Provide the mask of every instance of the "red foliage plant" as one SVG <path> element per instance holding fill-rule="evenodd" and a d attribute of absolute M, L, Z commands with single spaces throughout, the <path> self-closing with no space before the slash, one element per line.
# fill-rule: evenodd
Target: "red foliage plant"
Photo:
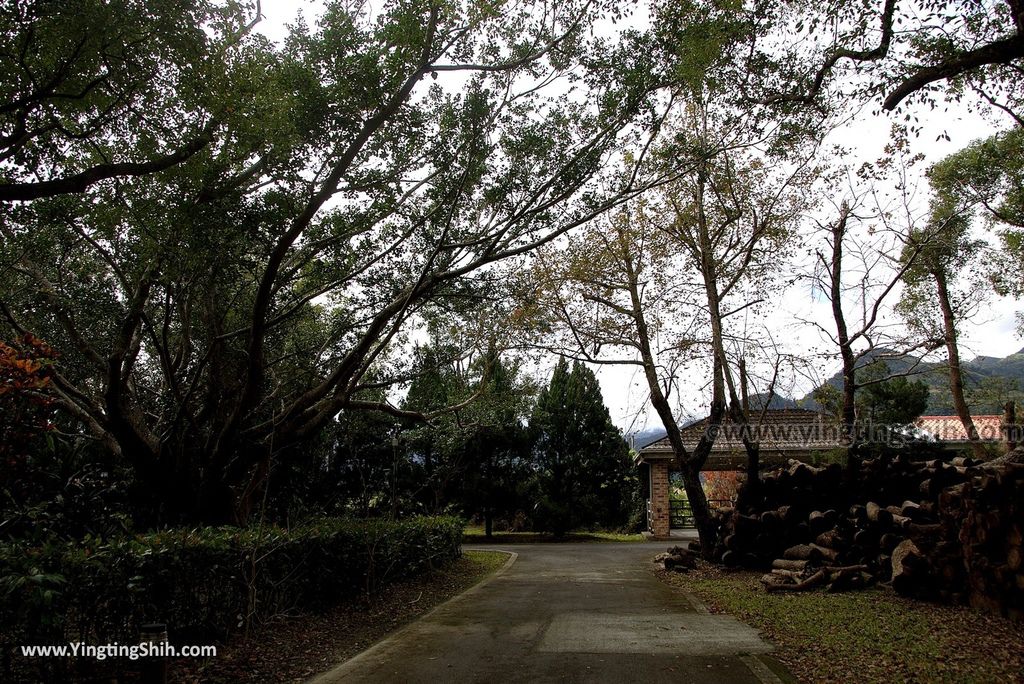
<path fill-rule="evenodd" d="M 0 457 L 10 470 L 16 472 L 23 463 L 31 444 L 40 435 L 55 428 L 51 420 L 54 409 L 54 401 L 49 392 L 58 353 L 43 341 L 30 334 L 26 334 L 11 345 L 0 340 Z"/>
<path fill-rule="evenodd" d="M 735 501 L 738 490 L 738 471 L 707 471 L 700 474 L 701 479 L 705 493 L 709 501 L 713 501 L 715 506 L 722 505 L 727 502 Z"/>

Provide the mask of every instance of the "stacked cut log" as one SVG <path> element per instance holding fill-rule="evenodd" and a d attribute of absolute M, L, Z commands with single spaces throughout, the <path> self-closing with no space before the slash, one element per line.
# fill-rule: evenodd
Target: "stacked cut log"
<path fill-rule="evenodd" d="M 665 552 L 657 555 L 654 559 L 654 563 L 660 563 L 665 570 L 679 572 L 687 572 L 695 567 L 700 549 L 699 544 L 692 542 L 685 548 L 677 546 L 671 547 Z"/>
<path fill-rule="evenodd" d="M 764 508 L 756 512 L 726 511 L 720 518 L 720 541 L 714 555 L 725 565 L 771 569 L 761 580 L 769 591 L 800 590 L 823 585 L 834 591 L 862 587 L 879 580 L 901 594 L 953 603 L 970 603 L 974 608 L 1024 621 L 1024 446 L 1007 456 L 985 464 L 963 456 L 946 462 L 939 460 L 915 461 L 904 456 L 864 461 L 857 482 L 845 482 L 836 466 L 818 468 L 792 461 L 786 467 L 765 473 L 762 480 Z"/>
<path fill-rule="evenodd" d="M 1024 621 L 1024 464 L 1010 461 L 983 467 L 980 472 L 962 484 L 947 489 L 939 496 L 944 527 L 956 536 L 954 545 L 958 546 L 962 562 L 959 569 L 964 593 L 953 598 L 965 600 L 975 609 L 1006 616 L 1017 621 Z"/>
<path fill-rule="evenodd" d="M 814 566 L 805 561 L 796 561 L 807 563 L 802 569 L 772 568 L 771 572 L 760 579 L 767 592 L 782 591 L 804 591 L 824 585 L 829 592 L 846 591 L 866 587 L 874 583 L 875 579 L 867 570 L 866 566 L 860 565 L 840 567 L 828 566 Z"/>
<path fill-rule="evenodd" d="M 860 588 L 876 581 L 890 582 L 901 593 L 925 597 L 935 596 L 941 585 L 935 578 L 955 575 L 960 550 L 953 545 L 942 545 L 942 527 L 937 510 L 938 495 L 945 487 L 966 481 L 977 469 L 977 463 L 965 458 L 948 463 L 937 460 L 918 462 L 905 457 L 870 459 L 862 464 L 859 480 L 853 486 L 844 481 L 842 468 L 835 465 L 819 468 L 792 461 L 784 468 L 765 473 L 761 482 L 765 509 L 757 513 L 731 511 L 722 517 L 717 556 L 725 565 L 772 569 L 762 580 L 769 591 L 803 589 L 826 585 L 832 590 Z"/>

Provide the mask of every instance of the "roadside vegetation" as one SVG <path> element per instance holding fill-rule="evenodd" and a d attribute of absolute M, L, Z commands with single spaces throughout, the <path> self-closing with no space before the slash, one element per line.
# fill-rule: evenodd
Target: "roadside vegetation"
<path fill-rule="evenodd" d="M 250 636 L 271 631 L 266 626 L 282 614 L 323 612 L 361 597 L 371 600 L 390 591 L 394 583 L 445 568 L 460 557 L 463 520 L 450 517 L 420 517 L 400 521 L 324 519 L 293 528 L 215 528 L 179 529 L 105 540 L 94 536 L 70 544 L 51 543 L 39 546 L 27 542 L 0 544 L 0 642 L 7 644 L 136 643 L 143 624 L 164 623 L 172 645 L 210 644 L 229 639 L 231 635 Z M 63 681 L 112 674 L 111 662 L 88 659 L 24 658 L 15 652 L 0 665 L 2 681 Z"/>
<path fill-rule="evenodd" d="M 170 681 L 217 683 L 245 681 L 266 682 L 302 682 L 348 659 L 444 602 L 482 581 L 503 566 L 510 556 L 501 551 L 466 551 L 463 556 L 447 566 L 416 577 L 402 579 L 389 586 L 388 591 L 347 602 L 323 614 L 280 615 L 268 624 L 269 629 L 252 638 L 241 638 L 230 641 L 219 648 L 217 657 L 203 662 L 179 661 L 173 665 Z"/>
<path fill-rule="evenodd" d="M 802 682 L 978 682 L 1019 682 L 1024 674 L 1024 627 L 999 617 L 978 614 L 965 607 L 944 606 L 903 598 L 882 587 L 847 593 L 808 592 L 800 593 L 766 593 L 759 581 L 760 571 L 728 571 L 700 561 L 696 569 L 687 574 L 657 571 L 662 580 L 694 595 L 714 613 L 728 613 L 760 630 L 779 650 L 773 654 Z"/>

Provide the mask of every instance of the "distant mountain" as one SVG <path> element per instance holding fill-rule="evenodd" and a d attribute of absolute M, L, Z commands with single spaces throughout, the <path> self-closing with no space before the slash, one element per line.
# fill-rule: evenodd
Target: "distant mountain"
<path fill-rule="evenodd" d="M 1024 348 L 1004 358 L 979 356 L 962 364 L 967 400 L 975 414 L 1001 414 L 1004 402 L 1013 398 L 1021 404 L 1024 396 Z M 929 405 L 926 413 L 934 415 L 950 415 L 954 413 L 948 384 L 949 378 L 945 362 L 923 362 L 917 356 L 897 354 L 889 350 L 881 349 L 863 359 L 860 368 L 878 362 L 884 362 L 892 375 L 906 374 L 929 385 Z M 806 408 L 819 408 L 811 393 L 796 403 Z M 838 388 L 842 386 L 842 374 L 838 372 L 825 382 Z"/>
<path fill-rule="evenodd" d="M 802 404 L 796 400 L 787 397 L 774 394 L 768 404 L 768 409 L 772 410 L 776 409 L 803 408 Z M 764 408 L 765 399 L 767 395 L 766 393 L 759 393 L 750 396 L 749 399 L 750 406 L 752 410 L 760 410 Z"/>
<path fill-rule="evenodd" d="M 1015 379 L 1024 384 L 1024 348 L 1004 358 L 984 356 L 979 356 L 965 364 L 972 372 L 982 376 L 995 376 Z"/>
<path fill-rule="evenodd" d="M 634 449 L 638 451 L 648 445 L 665 437 L 667 433 L 663 426 L 649 427 L 633 433 L 625 435 L 626 443 L 631 443 Z M 769 405 L 769 409 L 799 408 L 799 402 L 786 397 L 774 395 Z M 760 394 L 750 396 L 750 402 L 752 409 L 759 410 L 763 405 L 765 395 Z M 680 418 L 680 428 L 684 427 L 698 418 Z"/>
<path fill-rule="evenodd" d="M 666 436 L 666 430 L 662 427 L 651 427 L 626 435 L 627 443 L 631 443 L 632 448 L 638 451 L 650 444 Z"/>
<path fill-rule="evenodd" d="M 1024 348 L 1004 358 L 979 356 L 962 364 L 967 399 L 974 415 L 1001 414 L 1004 402 L 1010 399 L 1016 400 L 1020 411 L 1024 410 Z M 885 362 L 891 375 L 908 374 L 911 378 L 925 382 L 929 388 L 929 404 L 926 415 L 954 415 L 948 384 L 948 372 L 944 362 L 922 362 L 918 356 L 900 354 L 884 349 L 880 349 L 862 359 L 860 368 L 876 362 Z M 800 408 L 815 410 L 820 408 L 810 392 L 799 400 L 775 395 L 769 405 L 769 409 Z M 625 436 L 628 444 L 632 439 L 633 448 L 638 450 L 665 436 L 664 427 L 651 427 Z M 758 410 L 763 406 L 765 394 L 755 394 L 750 397 L 751 408 Z M 838 372 L 825 382 L 841 389 L 843 376 Z"/>

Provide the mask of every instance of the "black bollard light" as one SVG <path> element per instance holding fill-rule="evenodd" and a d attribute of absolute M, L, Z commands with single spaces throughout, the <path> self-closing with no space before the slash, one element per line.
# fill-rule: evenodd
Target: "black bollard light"
<path fill-rule="evenodd" d="M 142 666 L 141 671 L 143 684 L 167 684 L 167 661 L 165 650 L 168 642 L 167 627 L 166 623 L 151 623 L 140 626 L 140 644 L 151 644 L 150 653 L 154 650 L 151 646 L 160 646 L 160 653 L 142 659 Z"/>

